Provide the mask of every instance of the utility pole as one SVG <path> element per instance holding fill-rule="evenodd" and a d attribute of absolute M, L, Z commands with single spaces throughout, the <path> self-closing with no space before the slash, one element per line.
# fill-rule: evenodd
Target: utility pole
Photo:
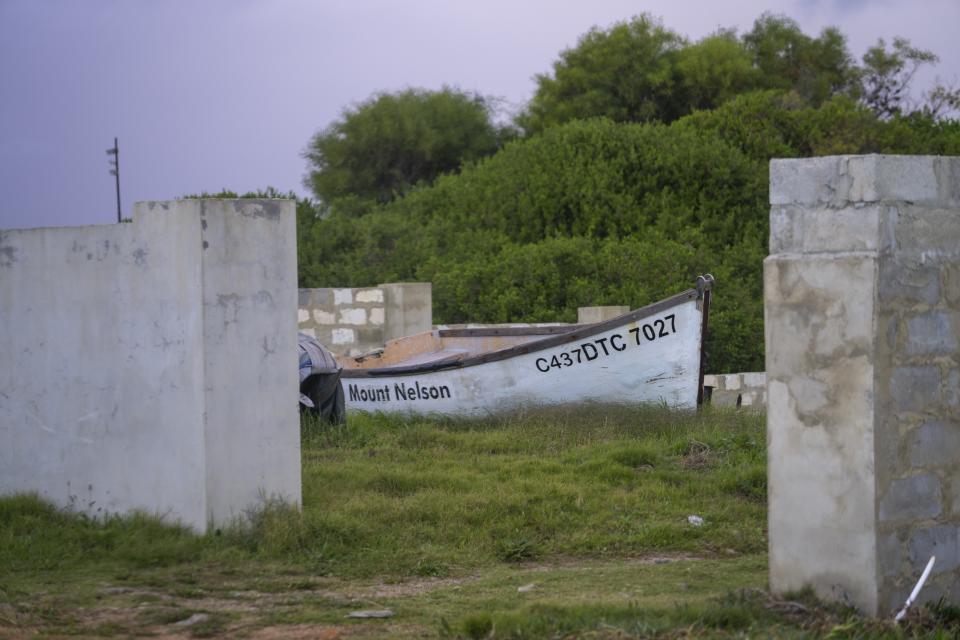
<path fill-rule="evenodd" d="M 119 173 L 119 153 L 118 140 L 115 136 L 114 141 L 114 147 L 106 149 L 106 153 L 114 157 L 108 161 L 111 165 L 110 174 L 115 176 L 117 207 L 117 219 L 118 223 L 122 222 L 121 207 Z"/>

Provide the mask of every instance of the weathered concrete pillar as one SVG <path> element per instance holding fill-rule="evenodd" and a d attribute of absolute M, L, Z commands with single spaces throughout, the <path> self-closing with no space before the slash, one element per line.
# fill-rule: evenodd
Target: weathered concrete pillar
<path fill-rule="evenodd" d="M 385 341 L 410 335 L 432 329 L 432 283 L 389 283 L 378 285 L 384 292 L 385 315 L 383 332 Z"/>
<path fill-rule="evenodd" d="M 601 322 L 624 314 L 630 311 L 630 306 L 615 305 L 613 306 L 602 306 L 578 307 L 578 317 L 577 324 L 591 324 Z"/>
<path fill-rule="evenodd" d="M 865 613 L 885 616 L 902 604 L 931 555 L 937 555 L 937 563 L 920 599 L 960 601 L 960 301 L 960 158 L 873 155 L 771 161 L 770 257 L 765 261 L 766 359 L 768 394 L 770 584 L 777 593 L 810 585 L 823 597 L 855 605 Z"/>

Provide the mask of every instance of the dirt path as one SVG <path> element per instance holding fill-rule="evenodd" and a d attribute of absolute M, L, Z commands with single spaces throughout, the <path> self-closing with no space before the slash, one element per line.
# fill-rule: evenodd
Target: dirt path
<path fill-rule="evenodd" d="M 81 606 L 63 594 L 39 593 L 24 601 L 0 605 L 0 638 L 67 637 L 145 636 L 164 639 L 208 637 L 248 638 L 255 640 L 289 639 L 390 638 L 437 637 L 441 613 L 464 615 L 495 596 L 508 604 L 526 597 L 537 597 L 546 576 L 559 574 L 574 583 L 584 575 L 601 575 L 610 571 L 696 561 L 702 558 L 679 554 L 605 560 L 562 559 L 548 563 L 528 563 L 495 568 L 466 576 L 450 578 L 417 578 L 393 582 L 346 580 L 337 578 L 273 575 L 254 580 L 198 573 L 192 585 L 170 578 L 168 583 L 150 587 L 100 583 Z M 399 608 L 396 616 L 370 620 L 351 620 L 346 616 L 354 610 L 383 610 Z M 617 597 L 613 584 L 605 596 Z"/>

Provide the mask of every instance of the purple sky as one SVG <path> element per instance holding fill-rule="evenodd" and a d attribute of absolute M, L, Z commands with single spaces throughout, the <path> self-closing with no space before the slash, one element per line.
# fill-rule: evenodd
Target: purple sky
<path fill-rule="evenodd" d="M 116 219 L 115 194 L 105 152 L 117 135 L 121 149 L 121 186 L 124 214 L 128 216 L 134 201 L 171 199 L 190 193 L 226 188 L 240 192 L 269 186 L 306 193 L 301 183 L 307 166 L 300 155 L 311 135 L 338 117 L 342 109 L 379 91 L 415 87 L 435 89 L 445 84 L 502 98 L 517 109 L 533 94 L 535 74 L 549 71 L 559 52 L 595 24 L 605 27 L 643 11 L 663 19 L 664 25 L 695 40 L 723 26 L 747 30 L 765 9 L 791 16 L 812 36 L 828 25 L 838 26 L 847 36 L 856 58 L 879 37 L 903 36 L 941 56 L 940 66 L 919 80 L 925 84 L 934 77 L 960 84 L 960 1 L 956 0 L 694 0 L 592 0 L 588 2 L 551 0 L 95 0 L 0 0 L 0 228 L 110 223 Z"/>

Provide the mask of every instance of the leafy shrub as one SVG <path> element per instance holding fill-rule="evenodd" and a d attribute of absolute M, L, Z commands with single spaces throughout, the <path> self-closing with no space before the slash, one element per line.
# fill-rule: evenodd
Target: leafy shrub
<path fill-rule="evenodd" d="M 506 145 L 497 154 L 466 166 L 456 175 L 447 175 L 359 218 L 336 214 L 300 225 L 300 278 L 302 286 L 365 286 L 381 282 L 412 280 L 432 282 L 435 322 L 575 321 L 578 306 L 622 304 L 638 307 L 690 287 L 697 274 L 711 272 L 717 280 L 706 346 L 709 372 L 764 369 L 762 262 L 768 251 L 768 166 L 770 158 L 843 153 L 960 153 L 960 123 L 918 116 L 882 121 L 849 98 L 835 96 L 814 109 L 791 93 L 768 91 L 742 95 L 711 111 L 698 112 L 667 125 L 618 123 L 603 119 L 573 121 Z"/>

